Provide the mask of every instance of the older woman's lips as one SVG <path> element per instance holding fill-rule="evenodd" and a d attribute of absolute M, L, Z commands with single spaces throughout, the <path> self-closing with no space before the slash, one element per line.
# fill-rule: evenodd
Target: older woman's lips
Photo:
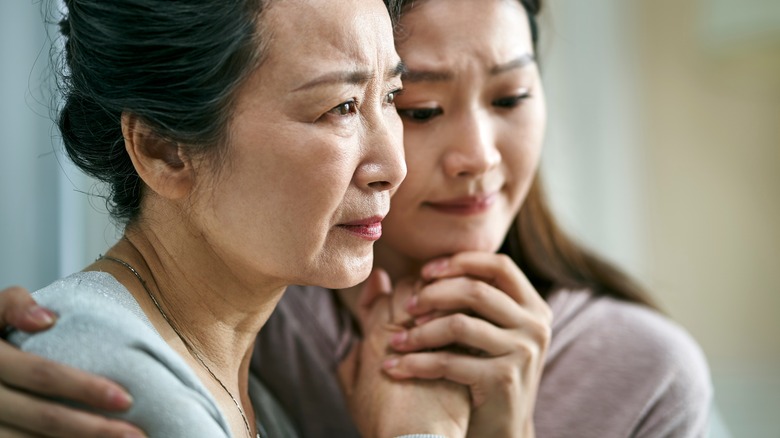
<path fill-rule="evenodd" d="M 373 216 L 373 217 L 362 219 L 341 224 L 338 224 L 337 226 L 353 235 L 369 241 L 376 241 L 382 236 L 382 226 L 381 221 L 384 216 Z"/>
<path fill-rule="evenodd" d="M 481 214 L 489 210 L 495 202 L 497 198 L 497 193 L 470 196 L 448 199 L 446 200 L 424 203 L 429 207 L 441 213 L 464 216 Z"/>

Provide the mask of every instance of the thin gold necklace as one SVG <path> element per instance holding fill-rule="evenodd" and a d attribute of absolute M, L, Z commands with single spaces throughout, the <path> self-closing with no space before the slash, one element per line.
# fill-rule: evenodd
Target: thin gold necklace
<path fill-rule="evenodd" d="M 105 255 L 101 255 L 98 259 L 106 259 L 122 265 L 135 275 L 163 318 L 176 334 L 190 353 L 201 365 L 222 388 L 232 400 L 239 412 L 243 420 L 248 436 L 251 438 L 252 434 L 248 419 L 237 400 L 226 386 L 207 365 L 201 356 L 193 346 L 180 332 L 177 327 L 167 315 L 162 308 L 148 287 L 146 282 L 137 270 L 126 261 L 113 257 Z M 255 438 L 261 438 L 258 432 Z"/>

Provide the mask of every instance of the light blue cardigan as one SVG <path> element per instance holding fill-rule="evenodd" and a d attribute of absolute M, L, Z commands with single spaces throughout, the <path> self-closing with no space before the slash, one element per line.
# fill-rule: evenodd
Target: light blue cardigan
<path fill-rule="evenodd" d="M 8 339 L 23 350 L 93 373 L 104 376 L 120 384 L 130 392 L 134 399 L 133 407 L 125 413 L 102 413 L 108 416 L 128 421 L 140 427 L 151 437 L 223 438 L 231 436 L 227 421 L 213 398 L 182 358 L 161 338 L 128 290 L 109 274 L 98 272 L 80 272 L 56 282 L 32 294 L 38 303 L 56 312 L 59 316 L 56 325 L 50 330 L 35 334 L 15 332 Z M 258 428 L 263 436 L 296 436 L 281 410 L 257 379 L 252 378 L 250 384 L 250 395 L 257 412 Z M 266 427 L 263 431 L 259 423 Z"/>

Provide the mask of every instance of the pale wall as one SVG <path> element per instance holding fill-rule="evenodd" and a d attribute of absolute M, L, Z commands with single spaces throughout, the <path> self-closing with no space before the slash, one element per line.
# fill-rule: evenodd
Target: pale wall
<path fill-rule="evenodd" d="M 554 205 L 569 230 L 638 277 L 660 301 L 663 307 L 699 341 L 712 367 L 718 409 L 734 437 L 777 437 L 780 432 L 780 284 L 780 2 L 772 0 L 551 0 L 546 6 L 542 63 L 550 106 L 549 140 L 543 163 Z"/>

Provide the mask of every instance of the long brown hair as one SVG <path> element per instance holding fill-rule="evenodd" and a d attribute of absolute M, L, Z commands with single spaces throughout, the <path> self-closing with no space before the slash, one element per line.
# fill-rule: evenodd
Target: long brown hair
<path fill-rule="evenodd" d="M 642 304 L 657 309 L 656 305 L 636 282 L 618 268 L 602 259 L 576 242 L 561 229 L 548 206 L 537 173 L 526 199 L 500 250 L 511 257 L 529 279 L 539 293 L 546 299 L 555 291 L 561 289 L 589 289 L 593 294 L 610 296 L 619 299 Z"/>
<path fill-rule="evenodd" d="M 602 259 L 567 235 L 557 223 L 546 201 L 539 177 L 537 173 L 526 199 L 499 252 L 510 256 L 529 279 L 539 293 L 546 299 L 554 292 L 561 289 L 579 290 L 586 289 L 597 295 L 609 296 L 619 299 L 645 305 L 654 309 L 658 308 L 643 289 L 631 278 L 615 266 Z M 532 40 L 535 52 L 538 45 L 539 31 L 537 20 L 542 4 L 542 0 L 519 0 L 528 14 Z M 390 13 L 396 23 L 406 10 L 422 0 L 385 0 Z"/>

